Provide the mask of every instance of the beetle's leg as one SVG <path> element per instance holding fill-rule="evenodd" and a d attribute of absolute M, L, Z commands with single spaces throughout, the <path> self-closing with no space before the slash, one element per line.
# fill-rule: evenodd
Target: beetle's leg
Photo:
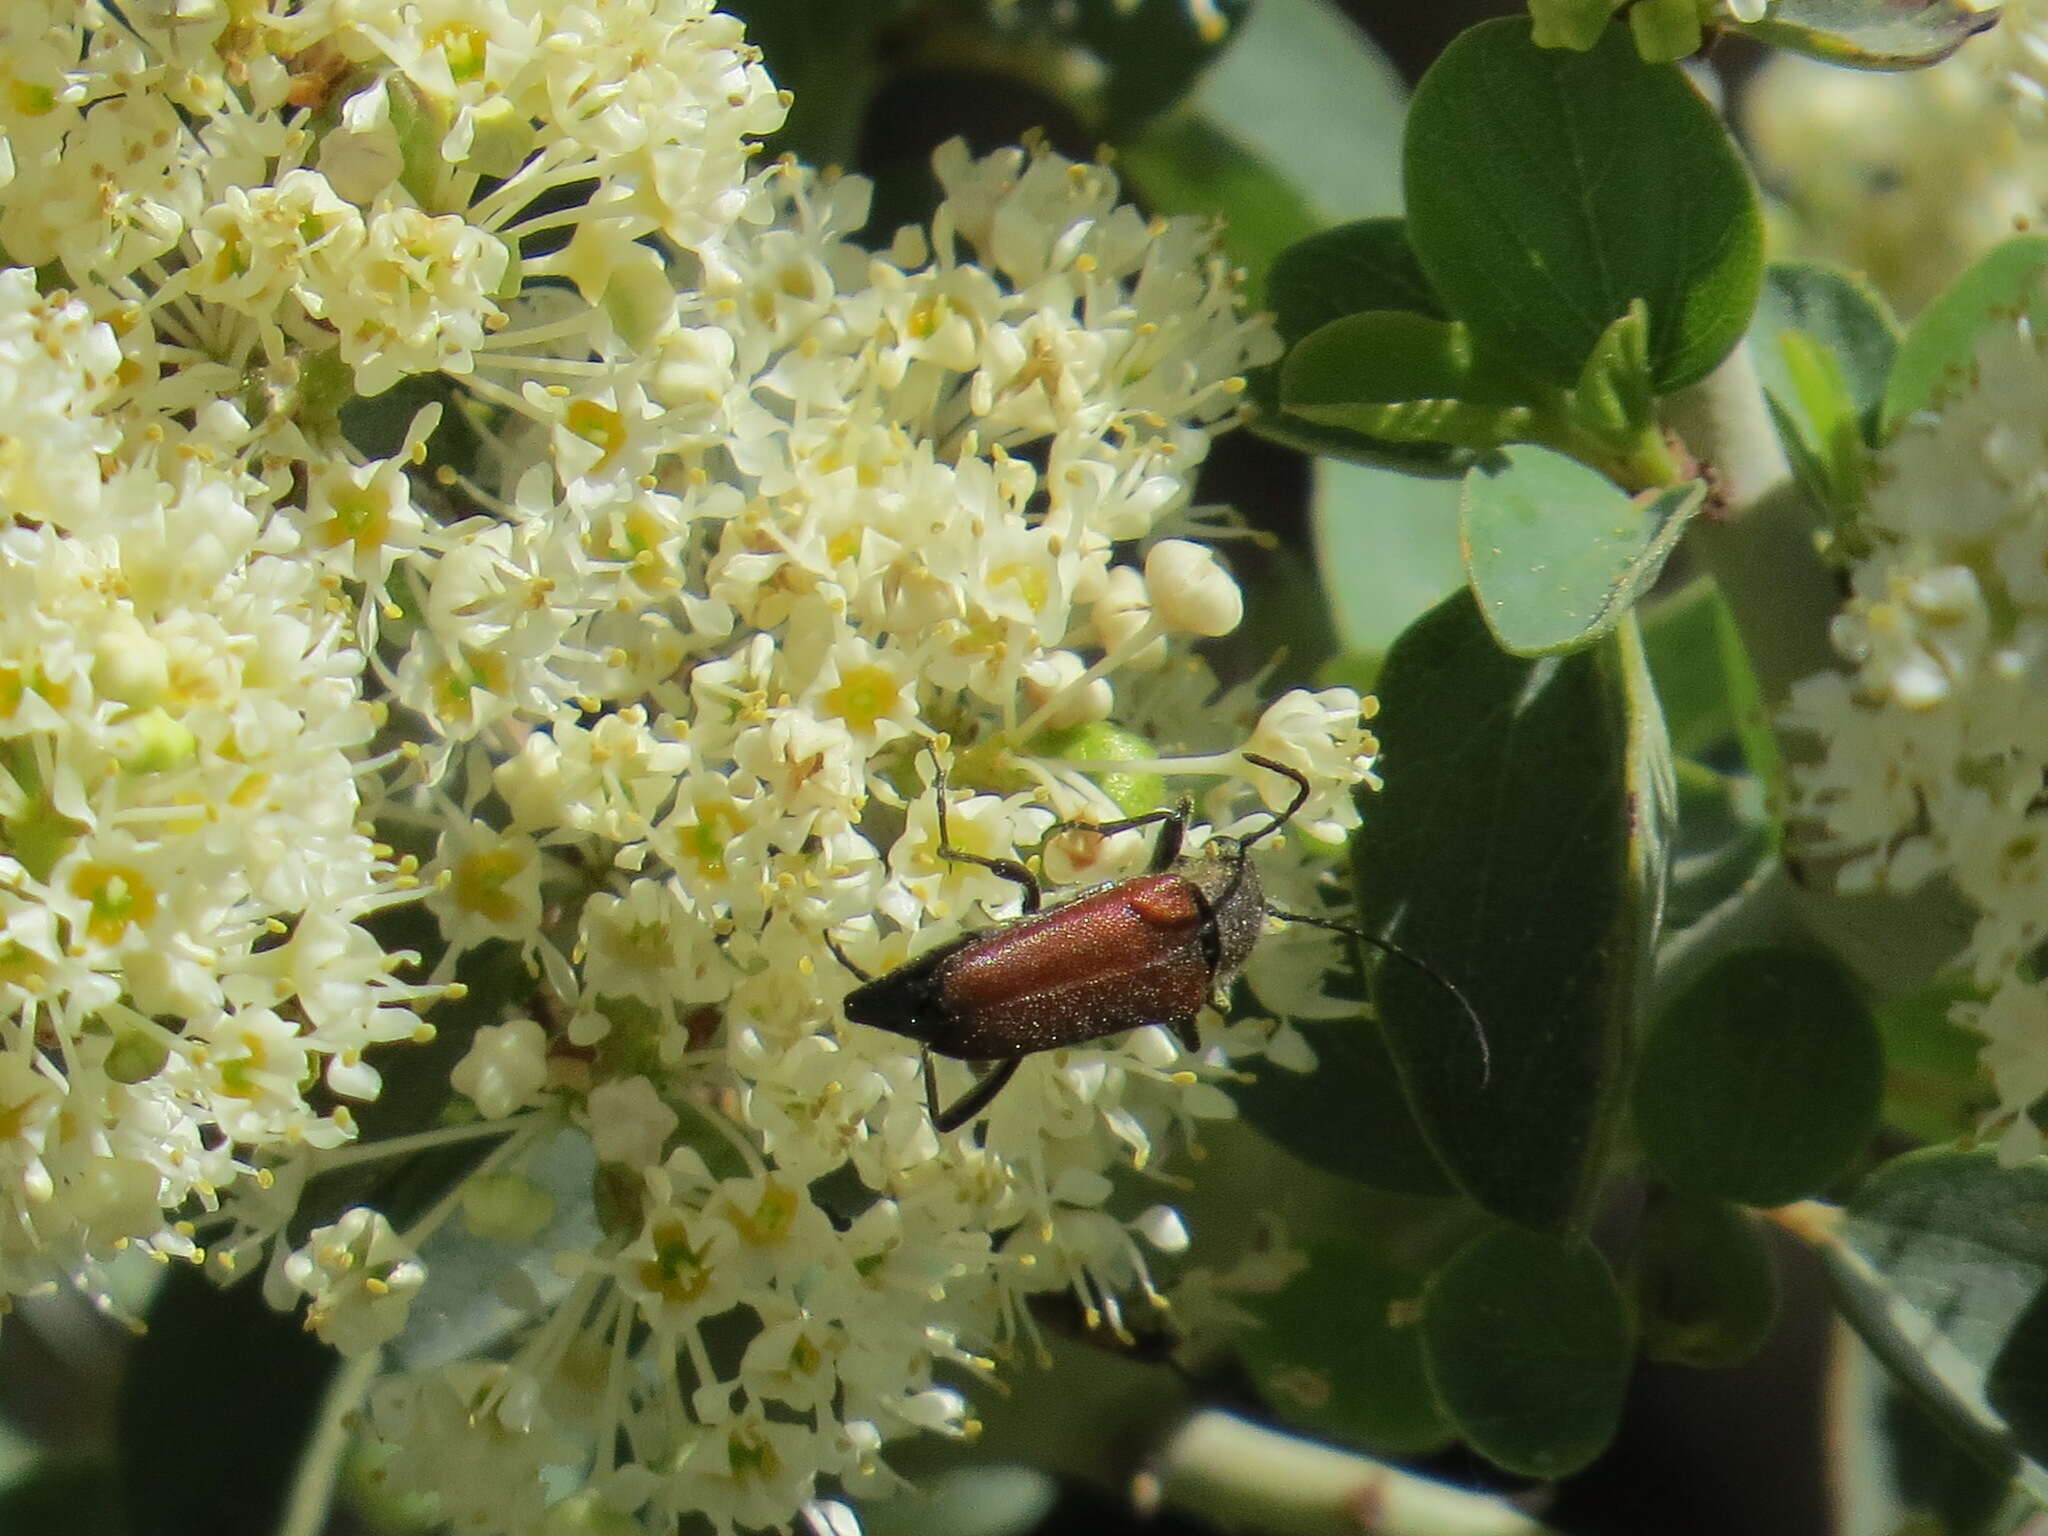
<path fill-rule="evenodd" d="M 1180 855 L 1186 828 L 1192 814 L 1192 801 L 1184 795 L 1174 807 L 1106 823 L 1071 820 L 1058 821 L 1047 831 L 1048 838 L 1068 830 L 1086 831 L 1105 837 L 1157 824 L 1162 828 L 1151 862 L 1151 872 L 1158 873 L 1170 868 Z"/>
<path fill-rule="evenodd" d="M 970 863 L 986 869 L 1001 878 L 1019 885 L 1023 892 L 1023 909 L 1026 914 L 1039 911 L 1042 904 L 1042 892 L 1037 879 L 1026 866 L 1017 861 L 976 854 L 954 847 L 951 843 L 946 795 L 947 788 L 945 770 L 940 765 L 935 778 L 935 803 L 939 839 L 938 856 L 951 861 Z"/>
<path fill-rule="evenodd" d="M 950 1133 L 975 1119 L 1013 1078 L 1021 1063 L 1021 1058 L 1012 1058 L 999 1062 L 957 1101 L 943 1112 L 937 1108 L 935 1078 L 932 1072 L 931 1056 L 928 1051 L 925 1056 L 926 1084 L 934 1128 L 941 1134 Z"/>
<path fill-rule="evenodd" d="M 861 982 L 866 983 L 875 980 L 874 976 L 863 969 L 850 959 L 830 932 L 826 930 L 822 936 L 826 945 L 841 965 Z"/>
<path fill-rule="evenodd" d="M 1198 1054 L 1201 1048 L 1200 1037 L 1195 1015 L 1191 1013 L 1176 1019 L 1165 1021 L 1166 1025 L 1187 1051 L 1191 1054 Z"/>

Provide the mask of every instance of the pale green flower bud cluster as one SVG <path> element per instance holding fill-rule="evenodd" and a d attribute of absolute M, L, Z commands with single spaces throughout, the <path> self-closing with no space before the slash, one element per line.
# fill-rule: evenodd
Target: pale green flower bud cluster
<path fill-rule="evenodd" d="M 1149 840 L 1051 831 L 1156 805 L 1169 772 L 1205 785 L 1191 841 L 1265 825 L 1291 791 L 1245 751 L 1298 768 L 1313 791 L 1296 831 L 1257 852 L 1275 899 L 1310 912 L 1377 750 L 1357 694 L 1224 691 L 1193 646 L 1237 627 L 1244 601 L 1214 541 L 1231 519 L 1190 499 L 1210 438 L 1239 415 L 1243 371 L 1279 352 L 1201 224 L 1140 215 L 1108 170 L 1043 150 L 939 151 L 937 216 L 869 250 L 865 183 L 750 159 L 787 107 L 734 21 L 693 0 L 183 0 L 175 14 L 35 0 L 0 17 L 0 246 L 24 267 L 0 275 L 0 911 L 0 1157 L 0 1284 L 18 1291 L 136 1242 L 161 1254 L 271 1254 L 266 1289 L 344 1350 L 396 1347 L 415 1368 L 380 1385 L 365 1415 L 393 1487 L 433 1494 L 460 1529 L 525 1533 L 589 1507 L 658 1532 L 693 1514 L 721 1530 L 852 1519 L 820 1490 L 886 1491 L 888 1441 L 975 1427 L 960 1386 L 1034 1338 L 1030 1297 L 1068 1290 L 1110 1328 L 1187 1234 L 1166 1207 L 1128 1216 L 1115 1174 L 1170 1156 L 1201 1119 L 1228 1116 L 1232 1060 L 1313 1061 L 1285 1019 L 1322 1012 L 1332 936 L 1301 927 L 1248 967 L 1272 1020 L 1208 1021 L 1199 1053 L 1158 1027 L 1032 1057 L 973 1133 L 936 1134 L 910 1041 L 844 1021 L 841 954 L 876 973 L 1019 906 L 1016 885 L 939 853 L 938 770 L 957 847 L 1080 881 L 1135 873 Z M 345 1103 L 379 1093 L 364 1048 L 426 1034 L 418 1015 L 471 955 L 527 983 L 513 1013 L 479 1021 L 450 1086 L 472 1123 L 361 1145 Z M 473 1178 L 403 1233 L 364 1207 L 283 1248 L 300 1189 L 324 1170 L 461 1136 L 495 1143 Z M 457 1217 L 506 1250 L 495 1361 L 428 1365 L 407 1321 Z M 418 888 L 447 950 L 416 982 L 362 920 Z M 367 452 L 344 405 L 423 374 L 435 400 Z"/>
<path fill-rule="evenodd" d="M 2022 322 L 1989 331 L 1968 374 L 1936 410 L 1908 422 L 1884 456 L 1859 533 L 1871 548 L 1851 569 L 1852 596 L 1834 622 L 1832 638 L 1851 670 L 1809 677 L 1794 689 L 1785 720 L 1815 736 L 1822 756 L 1794 771 L 1802 811 L 1818 836 L 1800 851 L 1836 864 L 1840 889 L 1909 892 L 1942 875 L 1978 910 L 1977 925 L 1960 960 L 1991 999 L 1958 1008 L 1957 1018 L 1988 1036 L 1984 1058 L 1998 1090 L 2006 1156 L 2020 1157 L 2042 1150 L 2028 1110 L 2048 1089 L 2048 997 L 2034 978 L 2037 952 L 2048 937 L 2048 842 L 2042 817 L 2048 772 L 2048 344 Z"/>

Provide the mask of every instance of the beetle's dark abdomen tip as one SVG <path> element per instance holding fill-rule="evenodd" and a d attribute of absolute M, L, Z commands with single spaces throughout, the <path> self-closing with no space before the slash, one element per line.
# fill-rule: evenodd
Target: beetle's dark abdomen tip
<path fill-rule="evenodd" d="M 937 979 L 933 967 L 915 962 L 898 970 L 859 985 L 845 996 L 842 1009 L 849 1021 L 926 1041 L 945 1027 L 945 1014 L 939 999 Z"/>

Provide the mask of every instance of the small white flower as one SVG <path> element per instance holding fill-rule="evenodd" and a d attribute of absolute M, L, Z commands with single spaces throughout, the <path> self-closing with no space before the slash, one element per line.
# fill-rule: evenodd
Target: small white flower
<path fill-rule="evenodd" d="M 1156 619 L 1171 631 L 1209 637 L 1231 633 L 1242 619 L 1243 599 L 1235 580 L 1222 568 L 1209 548 L 1183 540 L 1167 539 L 1155 544 L 1147 555 L 1145 566 L 1146 592 Z"/>
<path fill-rule="evenodd" d="M 379 1347 L 402 1329 L 412 1300 L 427 1278 L 425 1267 L 379 1212 L 358 1206 L 344 1213 L 336 1223 L 313 1230 L 305 1244 L 284 1261 L 285 1277 L 308 1296 L 307 1326 L 344 1354 L 359 1354 Z"/>
<path fill-rule="evenodd" d="M 660 1162 L 667 1140 L 680 1121 L 675 1111 L 662 1101 L 653 1084 L 644 1075 L 606 1081 L 590 1092 L 588 1110 L 592 1140 L 600 1160 L 635 1167 L 650 1167 Z"/>
<path fill-rule="evenodd" d="M 546 1035 L 537 1022 L 522 1018 L 500 1025 L 484 1025 L 477 1030 L 468 1051 L 450 1074 L 451 1087 L 471 1099 L 484 1119 L 501 1119 L 532 1103 L 547 1080 Z"/>
<path fill-rule="evenodd" d="M 2048 630 L 2048 585 L 2035 568 L 2048 526 L 2047 412 L 2048 348 L 2023 324 L 1988 330 L 1970 369 L 1939 409 L 1909 422 L 1886 451 L 1865 521 L 1872 549 L 1852 572 L 1852 594 L 1831 631 L 1855 678 L 1823 674 L 1795 686 L 1785 719 L 1816 737 L 1821 756 L 1794 769 L 1804 811 L 1822 835 L 1812 852 L 1837 862 L 1839 889 L 1908 891 L 1939 874 L 1979 910 L 1975 929 L 1958 959 L 1993 996 L 1985 1006 L 1958 1005 L 1957 1017 L 1988 1036 L 1983 1056 L 2000 1094 L 2001 1147 L 2010 1156 L 2036 1147 L 2027 1110 L 2048 1088 L 2048 1034 L 2018 1024 L 2039 1010 L 2038 989 L 2023 978 L 2048 930 L 2048 855 L 2036 804 L 2048 765 L 2048 705 L 2041 638 Z M 2014 412 L 2031 423 L 2016 433 Z"/>

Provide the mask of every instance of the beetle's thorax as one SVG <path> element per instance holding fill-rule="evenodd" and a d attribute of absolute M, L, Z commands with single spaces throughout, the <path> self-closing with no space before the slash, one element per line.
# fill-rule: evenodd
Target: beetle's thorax
<path fill-rule="evenodd" d="M 1178 872 L 1198 889 L 1211 910 L 1216 931 L 1217 948 L 1212 985 L 1218 992 L 1230 985 L 1257 944 L 1265 923 L 1263 892 L 1257 871 L 1243 845 L 1236 838 L 1217 836 L 1182 861 Z"/>

